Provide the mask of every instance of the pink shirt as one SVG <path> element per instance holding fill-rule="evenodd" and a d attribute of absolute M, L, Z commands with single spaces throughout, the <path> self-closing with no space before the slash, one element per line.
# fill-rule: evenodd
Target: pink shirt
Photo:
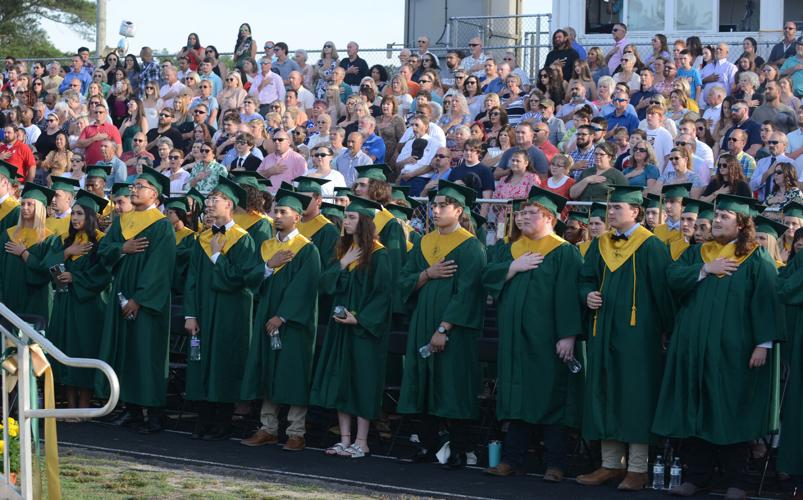
<path fill-rule="evenodd" d="M 282 181 L 290 183 L 296 178 L 305 174 L 307 167 L 307 163 L 303 156 L 290 149 L 282 156 L 277 153 L 273 153 L 264 158 L 256 172 L 263 174 L 271 181 L 272 185 L 269 189 L 273 195 L 279 188 Z M 266 170 L 278 164 L 286 165 L 287 169 L 282 173 L 270 176 L 265 175 Z"/>
<path fill-rule="evenodd" d="M 88 125 L 81 133 L 79 140 L 84 140 L 95 136 L 102 133 L 106 134 L 110 140 L 114 141 L 116 144 L 121 145 L 121 138 L 118 129 L 110 123 L 98 124 Z M 85 164 L 90 166 L 104 160 L 100 147 L 103 141 L 95 141 L 85 148 Z"/>

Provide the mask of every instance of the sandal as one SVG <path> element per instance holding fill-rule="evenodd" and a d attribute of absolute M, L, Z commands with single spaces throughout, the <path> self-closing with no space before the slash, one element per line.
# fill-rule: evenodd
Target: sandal
<path fill-rule="evenodd" d="M 370 454 L 370 452 L 365 452 L 359 445 L 353 444 L 346 449 L 346 453 L 352 458 L 362 458 Z"/>
<path fill-rule="evenodd" d="M 334 445 L 330 447 L 325 450 L 325 454 L 329 456 L 341 456 L 348 449 L 341 443 L 339 442 Z"/>

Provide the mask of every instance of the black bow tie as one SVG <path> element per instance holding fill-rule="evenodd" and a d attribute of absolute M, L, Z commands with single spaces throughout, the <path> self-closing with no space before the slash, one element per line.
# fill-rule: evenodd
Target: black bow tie
<path fill-rule="evenodd" d="M 625 241 L 629 238 L 624 233 L 620 234 L 613 234 L 611 235 L 611 239 L 612 241 L 616 241 L 623 240 Z"/>
<path fill-rule="evenodd" d="M 226 230 L 226 226 L 217 226 L 213 225 L 212 227 L 212 231 L 213 235 L 216 234 L 225 234 Z"/>

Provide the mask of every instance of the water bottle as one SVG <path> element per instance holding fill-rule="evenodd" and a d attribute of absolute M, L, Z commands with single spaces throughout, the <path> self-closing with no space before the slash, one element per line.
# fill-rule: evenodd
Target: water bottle
<path fill-rule="evenodd" d="M 197 334 L 193 334 L 190 340 L 190 346 L 189 361 L 201 361 L 201 350 L 200 339 Z"/>
<path fill-rule="evenodd" d="M 117 296 L 118 300 L 121 310 L 128 304 L 128 299 L 120 292 L 118 292 Z M 125 317 L 126 320 L 133 320 L 133 316 L 130 315 Z"/>
<path fill-rule="evenodd" d="M 274 333 L 276 334 L 271 335 L 271 345 L 270 343 L 271 350 L 277 351 L 282 349 L 282 343 L 278 332 Z"/>
<path fill-rule="evenodd" d="M 664 488 L 665 466 L 661 455 L 657 455 L 656 459 L 653 465 L 653 472 L 652 489 L 657 490 L 663 490 Z"/>
<path fill-rule="evenodd" d="M 347 312 L 348 312 L 346 307 L 341 305 L 339 305 L 334 307 L 333 314 L 335 318 L 341 319 L 345 319 L 348 317 Z"/>
<path fill-rule="evenodd" d="M 582 366 L 580 362 L 573 356 L 564 362 L 567 367 L 572 374 L 577 374 L 582 370 Z"/>
<path fill-rule="evenodd" d="M 423 360 L 429 357 L 432 353 L 432 352 L 431 348 L 429 344 L 424 345 L 418 349 L 419 354 Z"/>
<path fill-rule="evenodd" d="M 669 489 L 681 486 L 681 480 L 682 468 L 678 457 L 674 458 L 674 459 L 670 469 L 670 478 Z"/>

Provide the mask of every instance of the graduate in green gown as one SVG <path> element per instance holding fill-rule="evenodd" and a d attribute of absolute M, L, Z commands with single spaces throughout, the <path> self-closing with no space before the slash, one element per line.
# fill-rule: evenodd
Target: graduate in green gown
<path fill-rule="evenodd" d="M 274 216 L 275 237 L 263 242 L 260 252 L 266 275 L 259 292 L 259 299 L 250 342 L 241 391 L 241 400 L 262 399 L 261 428 L 253 435 L 241 443 L 249 447 L 278 443 L 278 405 L 289 405 L 286 451 L 298 451 L 305 447 L 305 428 L 317 319 L 317 299 L 321 270 L 318 249 L 310 240 L 299 233 L 297 226 L 302 214 L 311 201 L 310 197 L 280 188 L 276 193 Z"/>
<path fill-rule="evenodd" d="M 344 233 L 338 245 L 337 260 L 324 270 L 321 279 L 322 291 L 333 295 L 333 305 L 346 308 L 345 317 L 339 317 L 332 311 L 325 312 L 330 318 L 313 381 L 310 397 L 310 404 L 337 409 L 341 440 L 326 450 L 327 454 L 360 458 L 369 452 L 367 439 L 371 421 L 379 417 L 385 378 L 385 362 L 387 355 L 387 344 L 391 313 L 390 265 L 387 253 L 376 237 L 373 219 L 382 206 L 370 200 L 353 197 L 345 212 Z M 357 439 L 351 440 L 352 416 L 357 416 Z"/>
<path fill-rule="evenodd" d="M 0 233 L 5 232 L 6 229 L 17 224 L 19 217 L 19 203 L 14 196 L 14 190 L 11 182 L 16 179 L 17 167 L 6 162 L 0 159 Z"/>
<path fill-rule="evenodd" d="M 701 244 L 713 240 L 712 227 L 714 216 L 713 206 L 710 204 L 706 204 L 698 211 L 697 218 L 695 222 L 694 235 L 693 237 L 695 244 Z"/>
<path fill-rule="evenodd" d="M 775 263 L 778 269 L 782 268 L 785 264 L 780 253 L 781 239 L 785 233 L 789 230 L 789 227 L 777 221 L 773 220 L 761 215 L 754 216 L 757 243 L 766 250 L 769 256 Z"/>
<path fill-rule="evenodd" d="M 131 202 L 131 183 L 116 183 L 112 185 L 111 196 L 111 203 L 113 206 L 113 218 L 119 218 L 124 213 L 133 211 L 133 206 Z"/>
<path fill-rule="evenodd" d="M 414 307 L 410 322 L 402 383 L 397 412 L 404 414 L 418 414 L 422 416 L 419 434 L 421 446 L 410 459 L 417 463 L 434 461 L 438 447 L 438 426 L 441 419 L 449 423 L 451 453 L 446 468 L 464 467 L 468 448 L 468 421 L 477 418 L 479 410 L 477 396 L 480 389 L 480 367 L 477 342 L 482 328 L 486 297 L 481 282 L 481 274 L 487 260 L 483 246 L 461 223 L 468 224 L 466 212 L 473 202 L 476 191 L 441 179 L 431 209 L 436 230 L 424 236 L 408 256 L 398 282 L 400 298 Z"/>
<path fill-rule="evenodd" d="M 267 188 L 272 184 L 260 174 L 256 172 L 237 171 L 232 173 L 233 180 L 241 186 L 246 192 L 246 201 L 244 207 L 239 206 L 235 208 L 234 219 L 237 224 L 248 232 L 254 241 L 256 248 L 260 247 L 263 242 L 272 237 L 273 233 L 273 221 L 268 215 L 272 201 L 272 197 Z"/>
<path fill-rule="evenodd" d="M 171 313 L 170 301 L 171 285 L 176 252 L 175 235 L 172 224 L 157 208 L 161 194 L 169 191 L 170 179 L 149 167 L 145 167 L 131 187 L 131 200 L 134 210 L 122 214 L 114 220 L 109 230 L 100 243 L 99 254 L 104 263 L 112 271 L 111 299 L 115 306 L 106 308 L 99 356 L 116 371 L 120 384 L 120 399 L 125 405 L 125 411 L 113 422 L 119 425 L 139 425 L 138 431 L 144 434 L 159 432 L 162 428 L 161 416 L 166 396 L 168 368 L 168 353 Z M 98 392 L 106 394 L 105 378 L 98 377 Z M 143 423 L 143 407 L 147 409 L 147 418 Z"/>
<path fill-rule="evenodd" d="M 407 240 L 406 251 L 409 252 L 417 241 L 421 239 L 421 234 L 416 231 L 411 223 L 417 209 L 421 207 L 421 203 L 409 197 L 409 186 L 404 186 L 392 185 L 392 190 L 391 199 L 386 208 L 392 214 L 401 222 Z"/>
<path fill-rule="evenodd" d="M 325 217 L 337 228 L 338 232 L 342 233 L 344 214 L 344 206 L 342 205 L 325 202 L 322 202 L 321 207 L 321 214 Z"/>
<path fill-rule="evenodd" d="M 672 240 L 668 245 L 671 257 L 673 261 L 677 261 L 686 250 L 692 245 L 697 243 L 694 239 L 694 235 L 696 226 L 696 222 L 700 212 L 711 212 L 713 209 L 713 205 L 699 200 L 684 197 L 682 200 L 682 206 L 680 220 L 680 230 L 681 238 Z"/>
<path fill-rule="evenodd" d="M 641 490 L 647 483 L 648 444 L 651 434 L 650 430 L 662 377 L 661 348 L 663 335 L 671 331 L 674 312 L 673 300 L 666 283 L 666 269 L 671 261 L 666 245 L 638 223 L 642 214 L 642 191 L 638 186 L 612 186 L 607 213 L 607 220 L 612 229 L 594 240 L 585 256 L 579 283 L 579 298 L 590 309 L 592 316 L 587 337 L 587 366 L 584 393 L 582 434 L 585 440 L 601 440 L 602 466 L 594 472 L 576 477 L 578 482 L 585 485 L 600 485 L 610 480 L 624 478 L 619 485 L 620 490 Z"/>
<path fill-rule="evenodd" d="M 46 258 L 58 241 L 58 237 L 46 228 L 46 208 L 51 202 L 55 194 L 53 190 L 31 183 L 25 182 L 21 198 L 18 222 L 0 234 L 0 244 L 3 249 L 0 253 L 0 300 L 16 314 L 37 315 L 48 321 L 51 305 L 51 279 Z"/>
<path fill-rule="evenodd" d="M 174 299 L 181 296 L 183 293 L 191 256 L 197 234 L 190 226 L 190 220 L 188 214 L 190 209 L 187 197 L 176 197 L 164 199 L 165 215 L 172 225 L 175 233 L 176 253 L 175 264 L 173 269 L 172 288 Z"/>
<path fill-rule="evenodd" d="M 682 210 L 682 199 L 690 197 L 691 183 L 684 183 L 680 184 L 670 184 L 662 186 L 662 195 L 664 206 L 665 222 L 654 227 L 653 232 L 663 243 L 668 244 L 677 239 L 683 239 L 680 230 L 680 218 Z"/>
<path fill-rule="evenodd" d="M 679 304 L 652 430 L 658 435 L 685 439 L 680 455 L 687 468 L 684 482 L 675 492 L 683 495 L 694 494 L 700 487 L 710 487 L 717 462 L 730 498 L 744 498 L 742 470 L 747 452 L 747 441 L 761 437 L 771 431 L 772 412 L 773 371 L 768 354 L 774 341 L 782 338 L 783 314 L 775 287 L 776 273 L 775 264 L 755 240 L 755 227 L 751 217 L 753 199 L 723 194 L 717 197 L 713 232 L 714 240 L 691 248 L 667 269 L 668 284 Z"/>
<path fill-rule="evenodd" d="M 643 223 L 644 227 L 653 232 L 657 226 L 664 224 L 665 220 L 665 214 L 661 207 L 661 196 L 653 193 L 647 193 L 644 197 L 642 205 L 644 209 L 644 219 Z"/>
<path fill-rule="evenodd" d="M 323 199 L 321 193 L 321 186 L 331 181 L 323 178 L 301 176 L 293 180 L 297 183 L 296 191 L 312 199 L 305 211 L 298 226 L 299 232 L 314 243 L 319 253 L 321 261 L 321 269 L 325 268 L 335 260 L 336 247 L 341 233 L 321 212 L 321 206 Z"/>
<path fill-rule="evenodd" d="M 60 237 L 68 233 L 70 225 L 70 215 L 75 196 L 80 186 L 78 179 L 67 177 L 51 176 L 51 188 L 56 192 L 51 202 L 52 216 L 49 216 L 46 221 L 46 227 L 57 236 Z"/>
<path fill-rule="evenodd" d="M 578 246 L 582 256 L 585 257 L 592 243 L 604 233 L 608 230 L 607 217 L 607 207 L 605 203 L 593 202 L 590 207 L 588 221 L 588 230 L 590 239 L 582 242 Z"/>
<path fill-rule="evenodd" d="M 497 260 L 497 256 L 504 255 L 511 244 L 518 240 L 521 236 L 521 229 L 523 222 L 521 215 L 521 211 L 526 203 L 526 199 L 516 199 L 511 201 L 511 205 L 510 209 L 504 211 L 507 219 L 505 223 L 506 224 L 505 235 L 503 238 L 499 239 L 491 246 L 486 248 L 486 260 L 488 264 Z"/>
<path fill-rule="evenodd" d="M 579 427 L 581 394 L 570 386 L 573 378 L 576 389 L 582 381 L 581 373 L 571 373 L 565 363 L 575 360 L 575 337 L 582 333 L 582 309 L 576 293 L 576 286 L 582 262 L 578 249 L 554 233 L 554 227 L 567 200 L 553 192 L 533 186 L 519 216 L 522 221 L 522 236 L 493 261 L 487 264 L 483 273 L 483 286 L 497 301 L 499 338 L 496 419 L 509 421 L 501 463 L 485 472 L 504 476 L 524 470 L 531 426 L 543 424 L 547 461 L 546 480 L 561 481 L 567 465 L 567 427 Z"/>
<path fill-rule="evenodd" d="M 239 389 L 242 383 L 244 364 L 252 330 L 252 290 L 262 282 L 264 269 L 253 240 L 246 230 L 237 225 L 233 219 L 235 205 L 246 206 L 246 191 L 236 182 L 222 176 L 218 184 L 206 200 L 206 211 L 215 221 L 215 225 L 201 233 L 192 248 L 189 269 L 184 290 L 184 302 L 185 328 L 192 337 L 191 342 L 200 342 L 200 359 L 188 355 L 186 393 L 187 400 L 198 401 L 200 406 L 199 416 L 192 434 L 193 439 L 216 440 L 229 438 L 234 403 L 239 400 Z"/>
<path fill-rule="evenodd" d="M 353 190 L 349 187 L 334 187 L 334 203 L 343 207 L 347 206 L 350 202 L 350 196 L 354 194 Z"/>
<path fill-rule="evenodd" d="M 110 271 L 101 261 L 97 252 L 99 242 L 105 234 L 98 229 L 98 216 L 110 202 L 85 190 L 79 190 L 71 214 L 71 223 L 68 233 L 59 238 L 48 258 L 48 265 L 63 264 L 66 270 L 58 276 L 57 282 L 63 287 L 55 291 L 51 316 L 47 329 L 48 338 L 67 356 L 82 358 L 98 358 L 102 331 L 97 326 L 98 318 L 102 317 L 109 304 L 108 287 L 111 281 Z M 94 370 L 70 367 L 57 363 L 53 363 L 55 382 L 66 386 L 67 403 L 70 408 L 88 408 L 94 386 Z"/>
<path fill-rule="evenodd" d="M 87 167 L 84 185 L 85 190 L 105 200 L 110 201 L 106 196 L 107 179 L 111 176 L 112 167 L 109 165 L 92 165 Z M 98 221 L 100 230 L 106 230 L 111 224 L 114 213 L 114 208 L 111 203 L 107 203 L 103 211 L 99 215 Z"/>

